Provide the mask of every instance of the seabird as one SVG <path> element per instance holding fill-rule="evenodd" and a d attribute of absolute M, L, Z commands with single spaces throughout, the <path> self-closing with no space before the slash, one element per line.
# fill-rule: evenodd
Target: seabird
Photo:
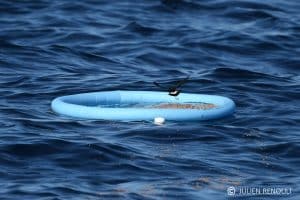
<path fill-rule="evenodd" d="M 179 88 L 185 83 L 186 83 L 189 78 L 189 76 L 184 79 L 179 81 L 177 81 L 177 82 L 174 86 L 167 88 L 163 86 L 162 86 L 158 83 L 157 82 L 153 82 L 155 85 L 163 89 L 167 89 L 169 95 L 172 96 L 178 96 L 180 94 L 181 90 L 177 89 Z"/>

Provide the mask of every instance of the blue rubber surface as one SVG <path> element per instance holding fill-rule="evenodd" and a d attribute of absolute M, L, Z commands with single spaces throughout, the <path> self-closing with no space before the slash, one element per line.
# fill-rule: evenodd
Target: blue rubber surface
<path fill-rule="evenodd" d="M 152 120 L 156 117 L 163 117 L 167 120 L 182 121 L 208 120 L 220 118 L 230 115 L 235 111 L 235 103 L 230 99 L 222 96 L 198 94 L 182 93 L 178 97 L 169 96 L 167 92 L 135 91 L 109 91 L 107 92 L 98 92 L 77 94 L 59 97 L 53 100 L 51 106 L 55 112 L 66 116 L 85 119 L 121 120 L 129 121 Z M 159 103 L 206 103 L 215 104 L 217 108 L 213 108 L 205 110 L 201 109 L 172 109 L 160 108 L 134 107 L 122 107 L 122 105 L 139 104 L 139 105 L 143 104 L 147 105 L 152 104 L 157 104 Z M 119 107 L 115 105 L 120 105 Z"/>

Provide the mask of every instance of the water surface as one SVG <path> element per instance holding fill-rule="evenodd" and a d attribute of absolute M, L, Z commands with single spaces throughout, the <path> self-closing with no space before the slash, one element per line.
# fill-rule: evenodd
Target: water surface
<path fill-rule="evenodd" d="M 0 166 L 1 199 L 196 199 L 229 199 L 226 190 L 229 186 L 280 186 L 292 188 L 292 195 L 277 198 L 290 199 L 299 199 L 300 176 L 299 172 L 300 160 L 299 119 L 300 75 L 300 5 L 299 1 L 269 0 L 262 1 L 254 0 L 227 1 L 223 0 L 199 1 L 178 0 L 124 1 L 96 1 L 39 0 L 35 1 L 0 1 L 0 116 Z M 167 122 L 161 127 L 148 122 L 128 122 L 76 120 L 56 115 L 50 108 L 51 100 L 59 96 L 85 92 L 117 90 L 161 90 L 153 85 L 153 81 L 169 84 L 188 75 L 192 78 L 183 88 L 184 92 L 222 95 L 233 99 L 237 105 L 236 115 L 216 121 L 198 122 Z M 275 197 L 263 196 L 269 200 Z"/>

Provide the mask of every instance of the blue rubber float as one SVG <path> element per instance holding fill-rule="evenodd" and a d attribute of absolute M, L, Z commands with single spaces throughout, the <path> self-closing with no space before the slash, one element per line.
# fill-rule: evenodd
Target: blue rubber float
<path fill-rule="evenodd" d="M 148 120 L 152 120 L 157 117 L 162 117 L 167 120 L 178 121 L 196 121 L 216 119 L 224 117 L 233 114 L 235 107 L 235 103 L 230 99 L 222 96 L 182 93 L 176 97 L 171 96 L 166 92 L 138 91 L 108 91 L 106 92 L 98 92 L 77 94 L 59 97 L 53 100 L 51 106 L 55 112 L 63 115 L 76 118 L 87 119 L 116 120 L 133 121 Z"/>

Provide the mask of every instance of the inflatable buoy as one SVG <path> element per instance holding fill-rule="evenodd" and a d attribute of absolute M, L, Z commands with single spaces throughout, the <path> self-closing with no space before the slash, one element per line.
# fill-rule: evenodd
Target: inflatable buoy
<path fill-rule="evenodd" d="M 213 95 L 194 94 L 188 93 L 182 93 L 178 96 L 174 97 L 165 92 L 139 91 L 108 91 L 106 92 L 96 92 L 71 95 L 59 97 L 53 100 L 51 106 L 55 112 L 63 115 L 76 118 L 89 119 L 114 120 L 136 121 L 143 120 L 152 120 L 159 116 L 160 117 L 166 120 L 183 121 L 208 120 L 220 118 L 230 115 L 235 111 L 235 103 L 230 99 L 225 97 Z"/>

